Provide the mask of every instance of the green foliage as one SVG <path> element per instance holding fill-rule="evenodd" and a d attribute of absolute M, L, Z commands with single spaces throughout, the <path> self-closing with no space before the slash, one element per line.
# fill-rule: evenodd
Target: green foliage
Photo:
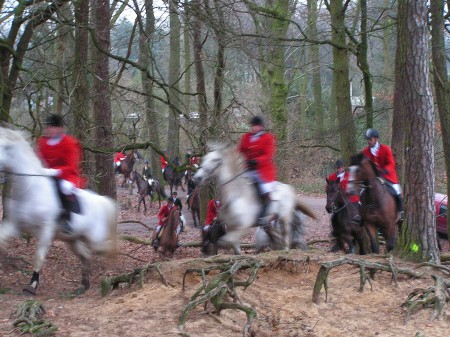
<path fill-rule="evenodd" d="M 16 311 L 14 315 L 18 318 L 13 322 L 14 327 L 19 327 L 23 334 L 28 333 L 32 334 L 36 336 L 53 336 L 58 329 L 58 327 L 54 325 L 50 322 L 41 318 L 45 314 L 45 310 L 41 302 L 31 299 L 25 301 L 18 306 Z"/>

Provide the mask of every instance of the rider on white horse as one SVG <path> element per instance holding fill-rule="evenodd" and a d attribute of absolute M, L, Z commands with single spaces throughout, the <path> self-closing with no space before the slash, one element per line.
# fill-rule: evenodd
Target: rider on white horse
<path fill-rule="evenodd" d="M 276 169 L 274 161 L 276 142 L 275 136 L 265 130 L 263 117 L 255 116 L 250 120 L 251 131 L 244 134 L 241 139 L 238 149 L 240 153 L 242 153 L 246 160 L 247 174 L 257 187 L 258 193 L 262 202 L 262 207 L 257 220 L 257 226 L 266 225 L 271 220 L 266 217 L 266 213 L 270 200 L 270 194 L 274 189 L 276 185 Z"/>
<path fill-rule="evenodd" d="M 56 178 L 58 183 L 58 190 L 60 194 L 63 210 L 61 217 L 61 223 L 63 226 L 63 232 L 67 234 L 72 234 L 72 229 L 70 223 L 71 217 L 71 213 L 80 213 L 81 211 L 77 198 L 75 196 L 75 188 L 83 188 L 86 180 L 81 177 L 79 169 L 82 153 L 81 145 L 77 139 L 69 135 L 65 134 L 63 120 L 60 115 L 52 114 L 45 121 L 45 125 L 44 136 L 37 140 L 37 152 L 45 166 L 49 168 L 48 172 Z"/>

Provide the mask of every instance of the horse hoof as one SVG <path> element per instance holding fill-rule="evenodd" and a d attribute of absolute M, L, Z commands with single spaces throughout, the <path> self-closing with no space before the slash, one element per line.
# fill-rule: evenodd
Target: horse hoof
<path fill-rule="evenodd" d="M 36 296 L 37 293 L 36 288 L 35 288 L 30 285 L 26 286 L 23 290 L 23 295 L 28 296 Z"/>

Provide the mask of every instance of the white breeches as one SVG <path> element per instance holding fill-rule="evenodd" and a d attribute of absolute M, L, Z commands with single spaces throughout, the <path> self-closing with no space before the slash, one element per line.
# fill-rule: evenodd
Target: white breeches
<path fill-rule="evenodd" d="M 75 193 L 75 189 L 76 189 L 75 185 L 71 182 L 66 180 L 59 180 L 59 185 L 61 192 L 65 195 L 70 195 Z"/>

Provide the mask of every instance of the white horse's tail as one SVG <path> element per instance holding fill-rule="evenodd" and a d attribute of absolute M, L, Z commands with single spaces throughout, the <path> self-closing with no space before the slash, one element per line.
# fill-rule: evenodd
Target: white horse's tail
<path fill-rule="evenodd" d="M 295 210 L 300 211 L 309 217 L 313 219 L 317 220 L 317 216 L 313 210 L 308 206 L 305 204 L 297 197 L 296 200 Z"/>
<path fill-rule="evenodd" d="M 102 254 L 106 255 L 107 257 L 116 258 L 116 247 L 117 239 L 116 241 L 117 227 L 117 219 L 116 206 L 115 202 L 111 199 L 107 197 L 103 197 L 104 199 L 104 205 L 105 203 L 104 209 L 106 213 L 107 219 L 107 238 L 102 242 L 97 244 L 93 247 L 96 252 Z"/>

